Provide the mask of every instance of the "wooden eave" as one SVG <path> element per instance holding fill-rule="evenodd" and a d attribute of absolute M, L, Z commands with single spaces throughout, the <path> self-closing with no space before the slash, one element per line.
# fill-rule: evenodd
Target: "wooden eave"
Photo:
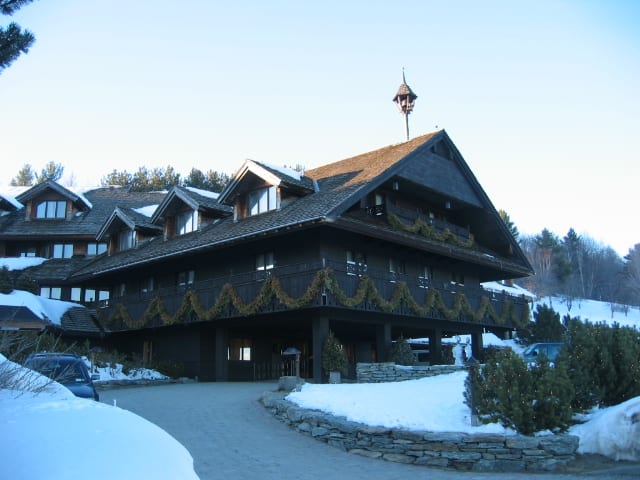
<path fill-rule="evenodd" d="M 48 190 L 50 190 L 62 196 L 73 203 L 79 210 L 90 210 L 90 207 L 81 196 L 74 193 L 58 184 L 57 182 L 51 181 L 47 181 L 37 185 L 16 197 L 16 200 L 23 204 L 34 201 Z"/>
<path fill-rule="evenodd" d="M 449 243 L 431 239 L 407 232 L 393 231 L 363 222 L 358 220 L 345 217 L 327 220 L 327 224 L 331 227 L 377 239 L 387 242 L 412 248 L 418 250 L 467 263 L 489 268 L 499 274 L 494 277 L 479 280 L 481 281 L 500 280 L 508 278 L 517 278 L 531 275 L 533 272 L 516 261 L 470 248 L 458 246 Z"/>

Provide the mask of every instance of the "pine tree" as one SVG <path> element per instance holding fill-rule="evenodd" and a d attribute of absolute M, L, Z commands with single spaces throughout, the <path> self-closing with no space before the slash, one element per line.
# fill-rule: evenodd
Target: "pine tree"
<path fill-rule="evenodd" d="M 15 287 L 17 290 L 21 290 L 29 292 L 37 295 L 39 292 L 39 287 L 37 282 L 32 278 L 30 274 L 26 272 L 22 272 L 18 277 L 15 283 Z"/>
<path fill-rule="evenodd" d="M 12 21 L 6 28 L 0 27 L 0 74 L 6 68 L 23 53 L 27 53 L 29 49 L 33 44 L 35 40 L 34 34 L 27 30 L 22 30 L 20 26 Z M 0 0 L 0 12 L 4 15 L 11 15 L 23 6 L 31 2 L 33 0 Z"/>
<path fill-rule="evenodd" d="M 16 177 L 10 181 L 11 186 L 33 186 L 34 181 L 35 177 L 35 173 L 32 168 L 31 164 L 25 164 L 19 171 Z"/>
<path fill-rule="evenodd" d="M 536 310 L 533 314 L 535 321 L 528 324 L 523 329 L 517 329 L 518 337 L 524 344 L 530 344 L 540 342 L 559 342 L 564 340 L 565 328 L 560 320 L 560 316 L 550 306 L 537 304 Z"/>
<path fill-rule="evenodd" d="M 113 185 L 114 186 L 118 186 L 127 187 L 131 186 L 132 180 L 132 174 L 128 173 L 126 170 L 122 171 L 116 171 L 115 168 L 112 172 L 102 177 L 101 182 L 101 186 L 105 187 Z"/>
<path fill-rule="evenodd" d="M 389 357 L 389 360 L 394 362 L 398 365 L 402 365 L 409 366 L 415 365 L 415 356 L 411 347 L 407 341 L 401 336 L 391 345 L 388 357 Z"/>
<path fill-rule="evenodd" d="M 0 271 L 0 293 L 5 294 L 11 293 L 13 290 L 13 283 L 8 269 L 5 265 Z"/>
<path fill-rule="evenodd" d="M 38 184 L 43 183 L 47 181 L 53 181 L 57 182 L 61 179 L 64 172 L 64 165 L 50 161 L 45 166 L 42 170 L 40 174 L 36 174 L 36 181 Z"/>
<path fill-rule="evenodd" d="M 340 372 L 345 375 L 347 374 L 348 362 L 342 345 L 335 336 L 333 332 L 330 330 L 324 343 L 321 359 L 321 364 L 325 373 L 336 371 Z"/>

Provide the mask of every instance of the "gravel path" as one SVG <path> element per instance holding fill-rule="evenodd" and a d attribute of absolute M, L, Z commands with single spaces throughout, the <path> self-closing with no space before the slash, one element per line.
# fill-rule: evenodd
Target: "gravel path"
<path fill-rule="evenodd" d="M 466 473 L 393 463 L 347 453 L 294 431 L 273 417 L 258 401 L 262 392 L 276 389 L 276 383 L 218 383 L 196 383 L 110 389 L 101 391 L 101 401 L 129 410 L 160 426 L 184 445 L 194 458 L 195 470 L 202 480 L 226 478 L 273 480 L 312 480 L 323 479 L 376 480 L 427 479 L 431 480 L 539 478 L 545 480 L 588 478 L 609 479 L 623 479 L 640 478 L 638 465 L 593 462 L 577 465 L 572 474 L 488 474 Z"/>

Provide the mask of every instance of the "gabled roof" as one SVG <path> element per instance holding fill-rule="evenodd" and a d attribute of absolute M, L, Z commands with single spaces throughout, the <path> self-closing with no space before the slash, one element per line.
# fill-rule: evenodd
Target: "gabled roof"
<path fill-rule="evenodd" d="M 234 175 L 217 200 L 223 204 L 233 205 L 234 197 L 243 191 L 243 185 L 252 175 L 261 179 L 266 183 L 273 186 L 277 186 L 304 194 L 309 193 L 313 193 L 315 189 L 312 179 L 292 169 L 285 167 L 280 167 L 270 164 L 247 159 Z"/>
<path fill-rule="evenodd" d="M 231 202 L 242 181 L 250 174 L 260 173 L 260 178 L 284 182 L 305 182 L 309 187 L 316 186 L 311 192 L 275 210 L 236 221 L 228 217 L 206 226 L 194 235 L 177 236 L 163 241 L 152 241 L 137 249 L 128 250 L 98 259 L 90 266 L 78 271 L 77 275 L 84 278 L 130 268 L 134 266 L 183 256 L 278 233 L 282 231 L 322 224 L 336 228 L 354 228 L 374 236 L 379 227 L 344 215 L 349 208 L 384 184 L 396 179 L 418 182 L 412 174 L 417 168 L 423 172 L 429 168 L 424 185 L 420 184 L 416 187 L 426 191 L 447 190 L 447 176 L 454 175 L 460 185 L 451 192 L 456 200 L 469 206 L 473 212 L 482 213 L 481 221 L 489 223 L 499 237 L 512 246 L 516 256 L 509 259 L 465 248 L 455 248 L 447 244 L 408 233 L 402 234 L 387 225 L 384 234 L 393 241 L 410 243 L 417 248 L 491 266 L 496 270 L 506 270 L 513 276 L 525 276 L 531 271 L 531 266 L 445 131 L 436 131 L 400 144 L 390 146 L 310 170 L 297 180 L 250 160 L 245 162 L 218 200 Z M 437 153 L 437 146 L 448 152 L 446 159 Z"/>
<path fill-rule="evenodd" d="M 49 180 L 35 186 L 16 197 L 16 199 L 23 204 L 38 198 L 39 197 L 48 190 L 54 191 L 55 192 L 71 201 L 79 210 L 87 210 L 91 209 L 92 205 L 83 195 L 75 193 L 54 181 Z"/>
<path fill-rule="evenodd" d="M 92 206 L 90 210 L 83 211 L 70 218 L 62 219 L 26 219 L 24 209 L 17 210 L 0 217 L 0 239 L 19 239 L 28 238 L 32 239 L 76 237 L 85 237 L 89 239 L 95 239 L 97 233 L 113 213 L 116 207 L 120 207 L 124 211 L 159 204 L 165 196 L 167 192 L 132 192 L 128 188 L 115 186 L 95 187 L 80 192 L 75 196 L 84 198 L 86 203 Z M 28 195 L 27 198 L 31 198 L 33 188 L 18 196 Z M 135 215 L 131 213 L 127 215 Z"/>
<path fill-rule="evenodd" d="M 208 213 L 212 216 L 224 217 L 231 214 L 232 210 L 231 208 L 218 202 L 219 194 L 216 193 L 190 187 L 174 186 L 165 197 L 155 211 L 150 221 L 154 224 L 160 223 L 162 219 L 172 215 L 179 209 L 181 205 L 187 205 L 190 209 Z"/>
<path fill-rule="evenodd" d="M 24 207 L 21 203 L 17 201 L 14 197 L 9 195 L 0 193 L 0 211 L 13 211 L 18 210 Z"/>
<path fill-rule="evenodd" d="M 101 229 L 97 232 L 96 240 L 100 241 L 104 240 L 106 236 L 119 232 L 125 229 L 132 230 L 151 230 L 161 232 L 162 228 L 151 223 L 150 218 L 133 209 L 116 207 L 111 215 L 105 222 Z"/>

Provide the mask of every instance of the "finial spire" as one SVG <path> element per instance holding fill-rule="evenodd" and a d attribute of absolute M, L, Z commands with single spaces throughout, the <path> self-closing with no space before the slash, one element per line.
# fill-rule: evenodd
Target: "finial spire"
<path fill-rule="evenodd" d="M 400 111 L 403 115 L 405 120 L 405 126 L 406 140 L 408 141 L 410 137 L 409 133 L 408 116 L 413 109 L 417 96 L 406 83 L 404 67 L 402 68 L 402 77 L 403 81 L 393 99 L 393 101 L 397 104 Z"/>

